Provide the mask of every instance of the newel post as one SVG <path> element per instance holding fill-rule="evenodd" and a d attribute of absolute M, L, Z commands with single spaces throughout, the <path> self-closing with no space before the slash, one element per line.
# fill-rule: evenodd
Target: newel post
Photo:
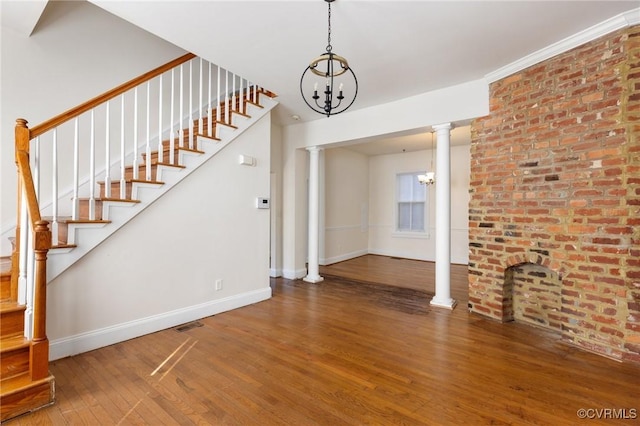
<path fill-rule="evenodd" d="M 49 228 L 49 222 L 45 220 L 40 220 L 35 223 L 34 238 L 34 243 L 35 263 L 33 317 L 33 334 L 31 356 L 31 374 L 32 380 L 36 380 L 44 378 L 48 376 L 49 343 L 46 334 L 46 301 L 47 269 L 46 267 L 48 250 L 51 246 L 52 237 Z"/>

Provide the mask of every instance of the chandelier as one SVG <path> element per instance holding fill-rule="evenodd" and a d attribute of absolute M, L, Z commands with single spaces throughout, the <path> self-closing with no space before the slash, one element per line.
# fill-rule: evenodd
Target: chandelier
<path fill-rule="evenodd" d="M 428 171 L 423 174 L 418 175 L 418 180 L 420 184 L 430 185 L 435 183 L 435 173 L 432 171 Z M 434 170 L 433 167 L 433 132 L 432 130 L 431 135 L 431 143 L 430 166 L 430 170 Z"/>
<path fill-rule="evenodd" d="M 328 42 L 325 53 L 312 60 L 301 76 L 300 85 L 301 94 L 306 104 L 313 110 L 328 117 L 345 111 L 354 103 L 358 90 L 358 85 L 356 77 L 345 58 L 332 52 L 331 37 L 331 3 L 335 0 L 325 0 L 328 5 Z M 337 94 L 333 87 L 338 86 Z"/>

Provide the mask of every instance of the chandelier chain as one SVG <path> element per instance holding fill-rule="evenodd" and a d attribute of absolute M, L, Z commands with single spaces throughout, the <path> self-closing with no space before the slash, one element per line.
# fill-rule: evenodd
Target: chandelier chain
<path fill-rule="evenodd" d="M 328 2 L 328 42 L 327 49 L 326 47 L 327 52 L 331 52 L 332 48 L 331 43 L 331 2 Z"/>

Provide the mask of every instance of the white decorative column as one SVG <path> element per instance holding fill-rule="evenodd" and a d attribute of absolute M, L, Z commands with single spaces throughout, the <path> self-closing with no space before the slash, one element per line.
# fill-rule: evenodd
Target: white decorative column
<path fill-rule="evenodd" d="M 450 170 L 450 131 L 452 127 L 450 123 L 432 126 L 436 132 L 437 138 L 436 161 L 436 251 L 435 295 L 430 303 L 432 306 L 453 309 L 457 302 L 451 298 L 450 289 L 451 246 L 451 234 L 450 225 L 451 221 Z"/>
<path fill-rule="evenodd" d="M 323 277 L 319 276 L 319 174 L 319 158 L 320 148 L 316 147 L 307 148 L 310 154 L 309 173 L 309 201 L 308 206 L 309 210 L 308 227 L 308 272 L 307 276 L 303 278 L 304 282 L 317 283 L 323 281 Z"/>

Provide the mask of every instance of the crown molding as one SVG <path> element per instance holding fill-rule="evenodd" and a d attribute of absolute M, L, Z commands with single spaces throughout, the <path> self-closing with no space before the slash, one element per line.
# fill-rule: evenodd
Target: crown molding
<path fill-rule="evenodd" d="M 640 24 L 640 8 L 636 8 L 613 17 L 553 44 L 537 51 L 505 66 L 485 75 L 487 82 L 492 83 L 536 64 L 603 36 L 620 29 L 629 27 Z"/>

